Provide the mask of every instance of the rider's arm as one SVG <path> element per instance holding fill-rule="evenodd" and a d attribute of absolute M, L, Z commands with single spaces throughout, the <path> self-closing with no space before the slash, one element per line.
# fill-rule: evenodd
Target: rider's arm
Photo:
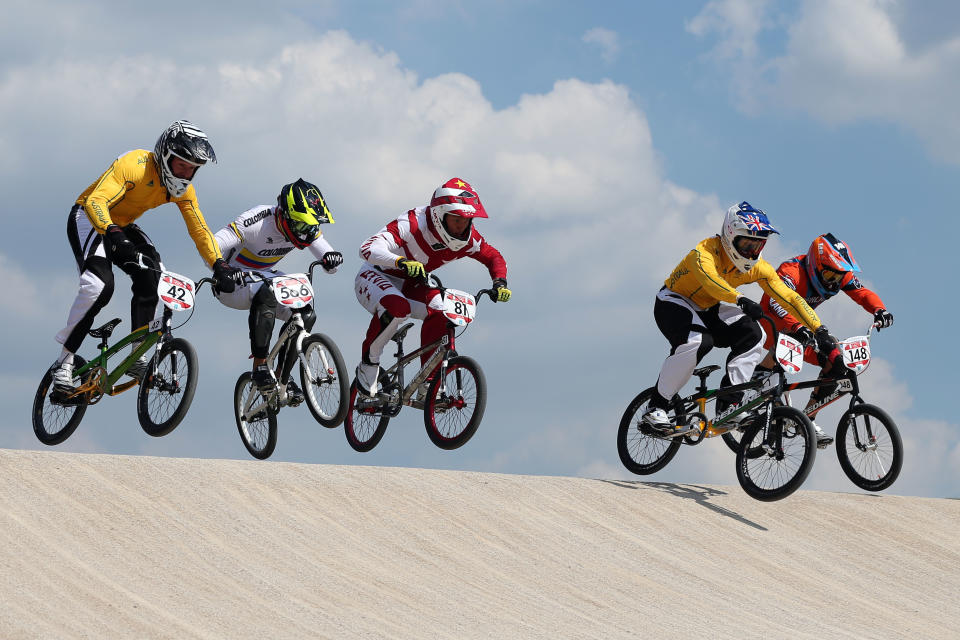
<path fill-rule="evenodd" d="M 332 246 L 321 233 L 308 247 L 311 252 L 316 259 L 321 260 L 326 253 L 334 251 Z"/>
<path fill-rule="evenodd" d="M 813 331 L 820 327 L 822 323 L 812 307 L 795 291 L 786 285 L 770 264 L 761 259 L 757 264 L 760 269 L 757 284 L 776 301 L 791 315 Z"/>
<path fill-rule="evenodd" d="M 190 235 L 196 244 L 197 250 L 208 266 L 212 266 L 217 259 L 223 256 L 212 231 L 208 227 L 198 206 L 193 185 L 189 185 L 183 196 L 177 199 L 176 203 L 180 210 Z"/>
<path fill-rule="evenodd" d="M 361 245 L 359 252 L 361 259 L 373 265 L 385 268 L 396 268 L 398 260 L 405 257 L 405 253 L 401 246 L 398 235 L 390 231 L 389 225 L 370 238 Z"/>
<path fill-rule="evenodd" d="M 491 280 L 506 280 L 507 274 L 507 267 L 506 262 L 501 253 L 486 241 L 474 229 L 474 246 L 479 248 L 469 254 L 469 255 L 486 266 L 490 274 Z"/>
<path fill-rule="evenodd" d="M 114 223 L 110 213 L 110 207 L 122 200 L 126 193 L 127 182 L 136 182 L 136 176 L 128 176 L 130 160 L 126 158 L 135 152 L 131 152 L 116 159 L 110 166 L 91 187 L 82 203 L 84 209 L 93 227 L 101 234 L 105 233 L 107 227 Z M 141 167 L 140 173 L 141 177 L 143 172 Z"/>
<path fill-rule="evenodd" d="M 720 275 L 714 254 L 708 250 L 706 242 L 702 242 L 687 255 L 680 264 L 697 280 L 704 292 L 714 299 L 732 304 L 735 304 L 741 295 L 739 291 L 731 285 Z"/>
<path fill-rule="evenodd" d="M 843 284 L 842 289 L 847 295 L 864 309 L 872 314 L 881 309 L 886 309 L 886 306 L 875 292 L 865 287 L 855 275 L 849 274 L 847 282 Z"/>
<path fill-rule="evenodd" d="M 792 315 L 778 302 L 765 292 L 760 302 L 765 314 L 773 320 L 778 332 L 794 333 L 805 325 Z M 781 264 L 776 271 L 785 285 L 796 292 L 795 279 L 800 276 L 797 269 L 799 262 L 788 261 Z"/>
<path fill-rule="evenodd" d="M 244 243 L 244 239 L 239 227 L 234 221 L 216 232 L 215 239 L 222 255 L 227 262 L 238 252 L 242 249 Z"/>

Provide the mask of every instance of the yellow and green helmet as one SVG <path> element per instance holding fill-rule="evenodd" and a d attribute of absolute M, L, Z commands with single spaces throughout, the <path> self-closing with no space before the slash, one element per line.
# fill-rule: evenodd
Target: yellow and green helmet
<path fill-rule="evenodd" d="M 278 227 L 284 236 L 298 248 L 306 248 L 320 235 L 320 224 L 335 222 L 318 187 L 300 178 L 295 182 L 284 186 L 278 197 L 277 221 Z"/>

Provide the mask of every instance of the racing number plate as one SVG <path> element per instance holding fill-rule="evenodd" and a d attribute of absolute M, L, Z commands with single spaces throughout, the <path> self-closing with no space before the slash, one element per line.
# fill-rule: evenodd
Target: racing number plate
<path fill-rule="evenodd" d="M 799 342 L 788 336 L 781 334 L 778 338 L 776 353 L 776 359 L 786 373 L 791 374 L 796 374 L 800 372 L 803 364 L 804 347 Z"/>
<path fill-rule="evenodd" d="M 444 314 L 452 323 L 458 326 L 464 326 L 470 323 L 474 319 L 476 310 L 476 302 L 474 296 L 468 293 L 462 291 L 451 289 L 446 289 L 443 300 Z"/>
<path fill-rule="evenodd" d="M 858 375 L 864 371 L 868 366 L 870 362 L 870 349 L 868 337 L 860 336 L 847 339 L 841 342 L 841 348 L 843 355 L 844 364 Z"/>
<path fill-rule="evenodd" d="M 162 271 L 158 285 L 157 292 L 164 305 L 173 310 L 188 310 L 194 305 L 196 287 L 192 280 L 184 276 L 168 271 Z"/>
<path fill-rule="evenodd" d="M 312 301 L 314 293 L 308 277 L 304 274 L 295 274 L 271 279 L 271 287 L 278 302 L 291 309 L 298 309 L 307 306 Z"/>

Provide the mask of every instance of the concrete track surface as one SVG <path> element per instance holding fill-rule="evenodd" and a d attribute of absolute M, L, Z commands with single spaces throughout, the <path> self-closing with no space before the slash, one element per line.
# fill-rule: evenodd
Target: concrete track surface
<path fill-rule="evenodd" d="M 801 491 L 778 503 L 754 502 L 738 488 L 412 469 L 73 454 L 0 450 L 0 638 L 819 638 L 960 638 L 960 500 Z"/>

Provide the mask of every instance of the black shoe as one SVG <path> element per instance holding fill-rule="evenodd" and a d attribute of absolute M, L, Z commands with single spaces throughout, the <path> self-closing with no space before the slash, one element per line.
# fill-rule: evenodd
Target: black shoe
<path fill-rule="evenodd" d="M 305 397 L 303 392 L 293 380 L 289 380 L 287 384 L 286 389 L 288 406 L 294 407 L 299 405 L 304 401 Z"/>
<path fill-rule="evenodd" d="M 272 371 L 265 365 L 260 365 L 253 370 L 251 379 L 254 386 L 256 386 L 262 396 L 266 396 L 276 390 L 277 381 Z"/>

